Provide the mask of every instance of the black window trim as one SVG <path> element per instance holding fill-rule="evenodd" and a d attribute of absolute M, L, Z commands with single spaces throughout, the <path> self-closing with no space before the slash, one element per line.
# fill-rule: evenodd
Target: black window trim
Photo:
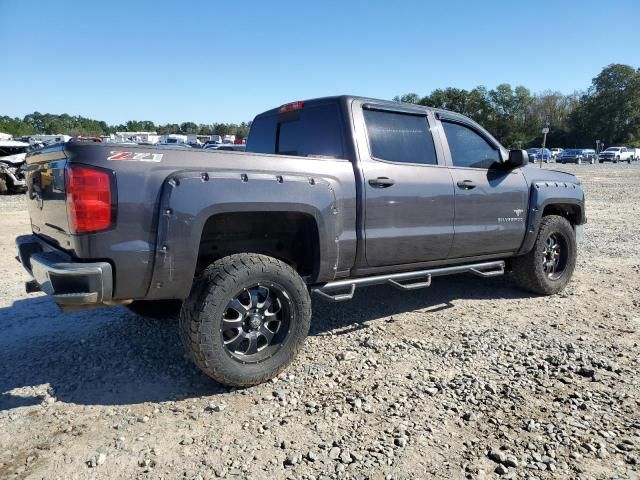
<path fill-rule="evenodd" d="M 364 130 L 366 136 L 368 153 L 371 159 L 381 162 L 396 165 L 401 165 L 425 167 L 434 167 L 447 168 L 446 164 L 440 163 L 440 159 L 436 142 L 436 138 L 434 134 L 431 130 L 433 127 L 429 121 L 429 111 L 392 106 L 370 103 L 366 103 L 362 105 L 362 110 L 381 111 L 379 112 L 406 114 L 420 117 L 424 117 L 427 123 L 428 130 L 431 135 L 434 148 L 434 152 L 436 160 L 436 164 L 431 164 L 395 161 L 381 158 L 374 156 L 371 146 L 368 129 L 363 114 Z"/>

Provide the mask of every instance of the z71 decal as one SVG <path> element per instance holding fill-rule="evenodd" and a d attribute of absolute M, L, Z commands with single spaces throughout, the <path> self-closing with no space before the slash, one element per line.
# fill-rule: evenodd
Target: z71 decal
<path fill-rule="evenodd" d="M 142 162 L 161 162 L 163 154 L 159 154 L 147 152 L 139 152 L 115 151 L 111 151 L 109 156 L 107 160 L 139 161 Z"/>

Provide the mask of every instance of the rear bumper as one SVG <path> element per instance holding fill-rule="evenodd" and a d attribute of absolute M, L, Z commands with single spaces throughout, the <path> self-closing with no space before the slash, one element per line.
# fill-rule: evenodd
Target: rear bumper
<path fill-rule="evenodd" d="M 55 302 L 64 309 L 72 307 L 87 307 L 100 305 L 112 298 L 113 287 L 112 268 L 108 262 L 98 262 L 86 263 L 74 261 L 64 252 L 54 248 L 33 235 L 26 235 L 16 238 L 16 244 L 18 255 L 18 260 L 34 279 L 40 290 L 52 296 Z M 34 283 L 30 281 L 26 291 L 34 291 Z"/>

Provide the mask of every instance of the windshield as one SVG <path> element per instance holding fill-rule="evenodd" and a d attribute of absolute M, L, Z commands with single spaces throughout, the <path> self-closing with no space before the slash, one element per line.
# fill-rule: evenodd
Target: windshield
<path fill-rule="evenodd" d="M 605 150 L 606 151 L 611 151 L 616 152 L 620 150 L 620 147 L 610 147 Z"/>
<path fill-rule="evenodd" d="M 579 149 L 568 149 L 563 151 L 563 154 L 569 154 L 567 155 L 577 154 L 581 152 L 581 150 Z"/>
<path fill-rule="evenodd" d="M 536 148 L 530 148 L 526 150 L 528 151 L 526 152 L 531 153 L 538 153 L 538 149 Z"/>

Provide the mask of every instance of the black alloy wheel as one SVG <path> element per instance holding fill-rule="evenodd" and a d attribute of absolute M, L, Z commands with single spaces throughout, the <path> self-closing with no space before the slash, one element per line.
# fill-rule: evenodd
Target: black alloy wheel
<path fill-rule="evenodd" d="M 289 331 L 291 313 L 291 301 L 285 290 L 281 286 L 274 284 L 257 284 L 238 293 L 227 305 L 222 318 L 220 333 L 225 350 L 233 358 L 243 363 L 259 362 L 272 356 L 282 344 Z"/>

